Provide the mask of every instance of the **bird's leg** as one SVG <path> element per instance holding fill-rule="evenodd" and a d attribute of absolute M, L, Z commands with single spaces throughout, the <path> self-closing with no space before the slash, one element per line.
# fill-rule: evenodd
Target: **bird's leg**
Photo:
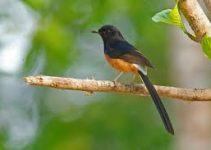
<path fill-rule="evenodd" d="M 113 81 L 116 83 L 118 79 L 122 76 L 123 72 L 120 72 L 115 78 Z"/>

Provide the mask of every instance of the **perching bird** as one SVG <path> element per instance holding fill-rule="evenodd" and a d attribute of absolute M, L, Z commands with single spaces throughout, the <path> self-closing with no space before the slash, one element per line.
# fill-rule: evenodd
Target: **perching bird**
<path fill-rule="evenodd" d="M 109 64 L 114 68 L 118 70 L 122 75 L 122 72 L 130 72 L 136 75 L 140 75 L 154 102 L 163 122 L 166 129 L 169 133 L 174 134 L 174 130 L 173 128 L 170 120 L 163 104 L 156 90 L 153 85 L 150 81 L 147 75 L 147 68 L 153 68 L 153 66 L 149 60 L 142 54 L 132 45 L 124 39 L 123 35 L 121 33 L 115 26 L 109 25 L 105 25 L 102 27 L 97 31 L 91 31 L 94 33 L 98 33 L 102 38 L 104 45 L 104 51 L 105 57 Z M 116 78 L 117 79 L 120 75 Z"/>

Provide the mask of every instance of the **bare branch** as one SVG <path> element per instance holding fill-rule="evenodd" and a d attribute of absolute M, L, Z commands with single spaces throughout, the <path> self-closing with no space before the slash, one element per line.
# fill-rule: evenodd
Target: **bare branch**
<path fill-rule="evenodd" d="M 194 32 L 196 36 L 196 40 L 199 42 L 200 42 L 202 38 L 206 33 L 210 36 L 211 36 L 211 23 L 210 23 L 208 18 L 203 11 L 200 5 L 197 0 L 179 0 L 179 2 L 178 2 L 180 10 L 181 10 L 188 22 Z"/>
<path fill-rule="evenodd" d="M 127 84 L 115 83 L 111 81 L 99 81 L 92 79 L 84 79 L 64 78 L 60 77 L 42 76 L 30 76 L 24 78 L 25 82 L 26 82 L 31 85 L 42 86 L 43 86 L 60 89 L 73 90 L 85 91 L 92 92 L 112 92 L 125 93 L 143 96 L 147 96 L 148 94 L 147 90 L 143 84 Z M 190 89 L 173 87 L 163 86 L 157 86 L 159 85 L 155 86 L 155 87 L 160 96 L 177 99 L 191 101 L 211 101 L 211 89 Z"/>

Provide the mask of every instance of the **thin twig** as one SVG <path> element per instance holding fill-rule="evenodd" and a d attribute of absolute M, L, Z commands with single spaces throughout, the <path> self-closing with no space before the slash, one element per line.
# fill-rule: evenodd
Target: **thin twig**
<path fill-rule="evenodd" d="M 147 96 L 148 94 L 147 90 L 143 84 L 127 84 L 117 83 L 110 81 L 102 81 L 91 79 L 86 79 L 64 78 L 60 77 L 42 76 L 29 76 L 24 78 L 25 82 L 26 82 L 31 85 L 42 86 L 44 86 L 58 89 L 75 90 L 93 92 L 114 92 L 131 94 L 143 96 Z M 165 86 L 161 86 L 155 85 L 155 87 L 160 96 L 176 99 L 182 100 L 193 101 L 211 101 L 211 89 L 193 89 L 181 88 Z"/>

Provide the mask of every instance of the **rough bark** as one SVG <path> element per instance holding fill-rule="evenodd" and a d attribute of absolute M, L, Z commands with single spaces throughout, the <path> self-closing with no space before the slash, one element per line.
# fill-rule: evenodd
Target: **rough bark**
<path fill-rule="evenodd" d="M 44 86 L 60 89 L 75 90 L 94 92 L 115 92 L 132 94 L 144 96 L 148 95 L 148 94 L 147 90 L 143 84 L 125 84 L 117 83 L 110 81 L 98 81 L 93 79 L 89 79 L 81 80 L 83 79 L 65 78 L 60 77 L 40 76 L 30 76 L 24 78 L 27 83 L 31 85 Z M 189 89 L 173 87 L 155 85 L 155 87 L 159 95 L 162 96 L 176 99 L 194 101 L 211 101 L 211 89 Z"/>
<path fill-rule="evenodd" d="M 194 32 L 196 36 L 196 40 L 199 42 L 201 42 L 202 37 L 206 34 L 209 34 L 207 35 L 211 36 L 211 24 L 208 18 L 202 9 L 200 5 L 197 0 L 179 0 L 178 4 L 180 9 L 184 15 L 188 22 L 190 26 Z"/>

